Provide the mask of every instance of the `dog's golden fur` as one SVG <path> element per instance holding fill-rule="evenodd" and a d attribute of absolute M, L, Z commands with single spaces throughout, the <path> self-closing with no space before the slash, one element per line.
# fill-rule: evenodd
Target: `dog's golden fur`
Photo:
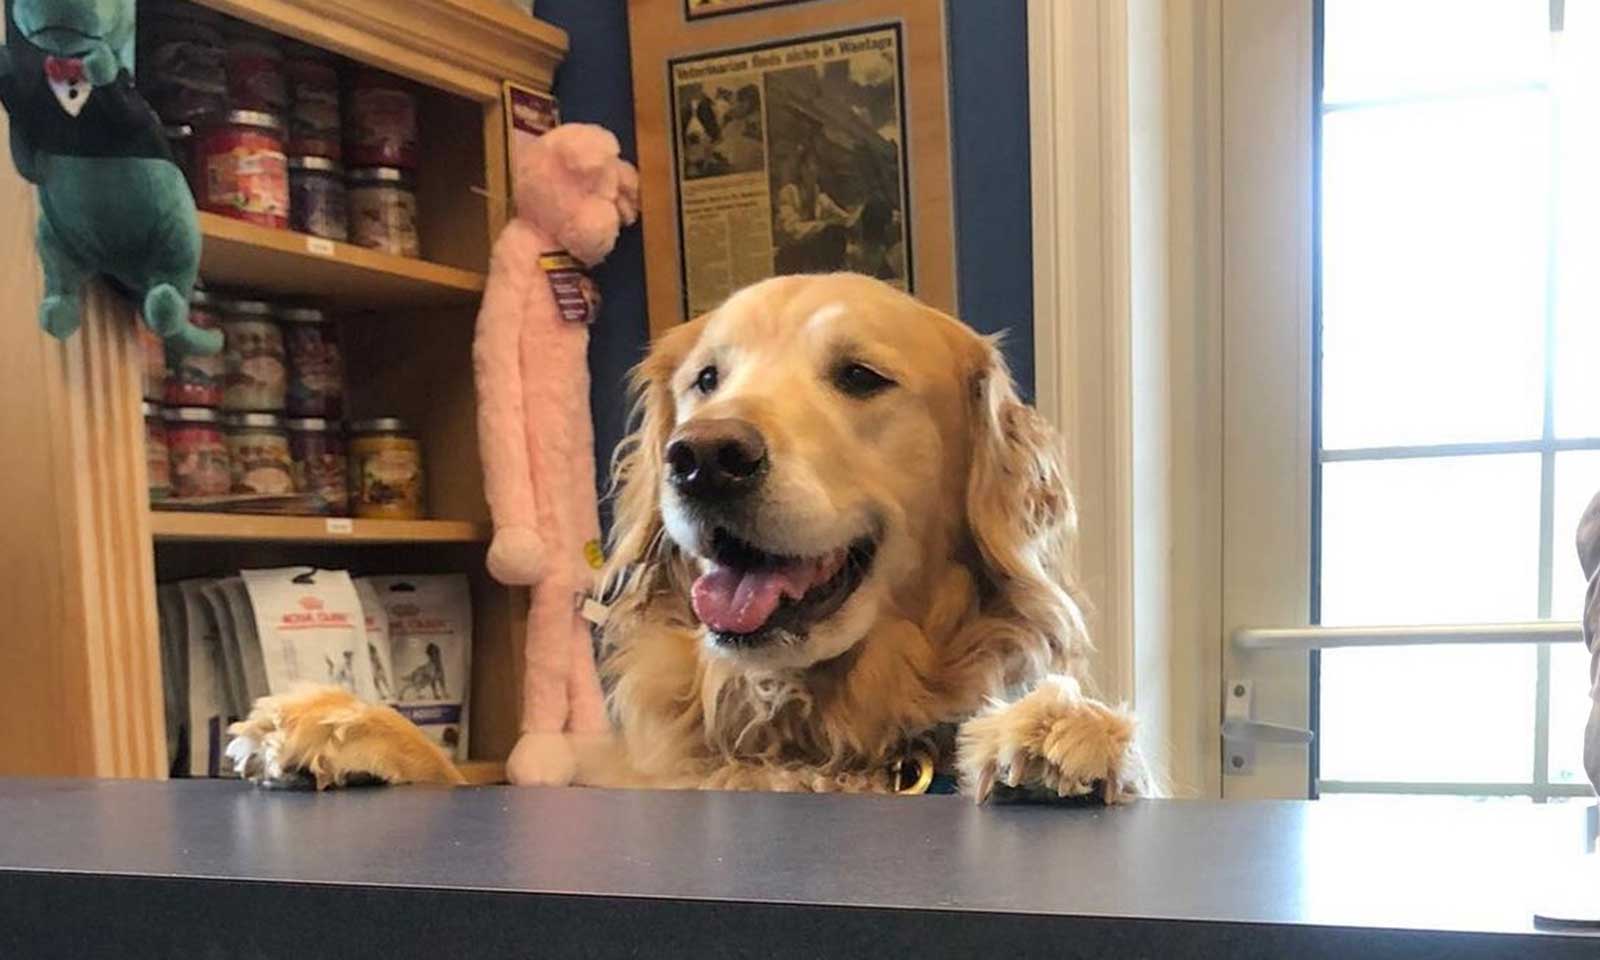
<path fill-rule="evenodd" d="M 580 783 L 876 792 L 891 789 L 890 764 L 940 724 L 961 723 L 960 758 L 941 756 L 981 798 L 996 780 L 1077 795 L 1099 789 L 1111 801 L 1145 788 L 1130 717 L 1084 693 L 1091 647 L 1067 561 L 1076 518 L 1053 430 L 1019 398 L 996 342 L 878 282 L 848 275 L 769 280 L 738 293 L 716 312 L 663 335 L 633 376 L 637 429 L 618 451 L 613 472 L 615 517 L 604 581 L 611 612 L 603 634 L 602 669 L 619 738 L 580 750 Z M 711 642 L 691 603 L 691 586 L 707 564 L 698 555 L 696 522 L 664 482 L 664 452 L 674 431 L 697 418 L 738 417 L 764 434 L 776 466 L 756 524 L 765 549 L 799 556 L 819 553 L 871 529 L 879 539 L 871 572 L 842 608 L 773 651 L 726 650 Z M 841 358 L 858 358 L 891 375 L 893 390 L 869 400 L 845 396 L 828 379 Z M 264 706 L 276 730 L 297 724 L 296 703 L 279 698 Z M 726 369 L 714 394 L 695 389 L 696 372 L 708 364 Z M 365 752 L 357 769 L 394 779 L 399 771 Z M 247 728 L 256 739 L 269 735 L 258 716 Z"/>

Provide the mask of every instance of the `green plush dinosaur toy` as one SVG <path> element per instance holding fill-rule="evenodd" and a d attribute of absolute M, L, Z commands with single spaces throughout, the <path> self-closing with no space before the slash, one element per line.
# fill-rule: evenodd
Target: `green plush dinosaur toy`
<path fill-rule="evenodd" d="M 132 68 L 136 16 L 135 0 L 6 0 L 6 45 L 0 56 L 0 101 L 10 115 L 11 152 L 18 173 L 38 187 L 41 211 L 36 240 L 47 286 L 38 318 L 45 331 L 63 340 L 81 324 L 81 288 L 91 276 L 104 275 L 141 305 L 145 322 L 180 353 L 212 354 L 222 348 L 221 334 L 191 324 L 188 302 L 197 278 L 201 240 L 194 198 L 163 134 L 161 122 L 133 85 Z"/>

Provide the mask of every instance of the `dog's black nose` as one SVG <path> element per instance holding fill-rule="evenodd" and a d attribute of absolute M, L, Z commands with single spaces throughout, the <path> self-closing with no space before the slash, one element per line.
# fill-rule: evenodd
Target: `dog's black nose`
<path fill-rule="evenodd" d="M 690 422 L 679 429 L 667 446 L 666 453 L 669 479 L 673 486 L 685 495 L 699 499 L 727 499 L 745 494 L 757 487 L 768 466 L 767 448 L 762 434 L 749 422 L 737 419 L 714 419 Z"/>

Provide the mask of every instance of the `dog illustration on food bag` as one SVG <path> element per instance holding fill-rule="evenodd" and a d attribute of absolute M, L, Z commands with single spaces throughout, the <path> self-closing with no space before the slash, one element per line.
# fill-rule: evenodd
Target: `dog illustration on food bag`
<path fill-rule="evenodd" d="M 440 648 L 437 643 L 429 642 L 426 646 L 426 662 L 404 675 L 402 684 L 397 699 L 401 701 L 432 700 L 446 699 L 448 687 Z"/>

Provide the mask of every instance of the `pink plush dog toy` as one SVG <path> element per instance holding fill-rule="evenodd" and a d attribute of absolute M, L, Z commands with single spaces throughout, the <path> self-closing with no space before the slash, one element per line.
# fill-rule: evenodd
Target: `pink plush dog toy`
<path fill-rule="evenodd" d="M 590 593 L 600 555 L 587 359 L 588 323 L 598 305 L 591 282 L 577 267 L 595 265 L 611 252 L 619 232 L 637 218 L 638 172 L 620 157 L 615 135 L 594 125 L 567 124 L 547 133 L 517 155 L 517 215 L 498 239 L 477 327 L 474 353 L 481 451 L 495 534 L 488 555 L 488 571 L 504 584 L 531 586 L 520 739 L 508 762 L 509 779 L 517 784 L 566 784 L 575 775 L 574 737 L 605 735 L 609 731 L 587 624 L 580 616 L 579 601 Z"/>

